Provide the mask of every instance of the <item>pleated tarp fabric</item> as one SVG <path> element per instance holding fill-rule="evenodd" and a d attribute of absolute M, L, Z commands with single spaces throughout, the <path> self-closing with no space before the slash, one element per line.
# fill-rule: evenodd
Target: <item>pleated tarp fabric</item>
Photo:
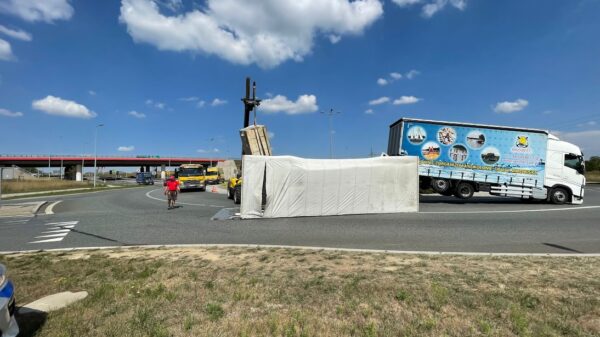
<path fill-rule="evenodd" d="M 241 218 L 263 217 L 267 218 L 382 213 L 417 212 L 419 204 L 418 185 L 417 157 L 383 157 L 360 159 L 306 159 L 289 156 L 244 156 L 244 159 Z M 261 208 L 262 192 L 262 183 L 266 178 L 266 205 L 263 213 Z M 244 200 L 247 196 L 254 200 Z"/>

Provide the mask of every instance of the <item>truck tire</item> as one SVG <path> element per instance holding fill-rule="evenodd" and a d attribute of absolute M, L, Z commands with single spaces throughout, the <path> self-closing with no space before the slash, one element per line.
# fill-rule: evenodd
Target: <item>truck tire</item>
<path fill-rule="evenodd" d="M 441 194 L 449 190 L 450 190 L 452 185 L 450 181 L 446 179 L 437 179 L 435 178 L 431 180 L 431 186 L 434 191 Z"/>
<path fill-rule="evenodd" d="M 566 203 L 569 199 L 569 194 L 564 188 L 558 187 L 553 189 L 552 190 L 550 196 L 550 200 L 552 203 L 560 205 Z"/>
<path fill-rule="evenodd" d="M 229 199 L 233 199 L 233 193 L 232 189 L 233 188 L 227 187 L 227 198 Z"/>
<path fill-rule="evenodd" d="M 456 189 L 454 194 L 457 198 L 462 199 L 468 199 L 472 197 L 475 191 L 475 190 L 474 186 L 470 183 L 465 182 L 461 182 L 457 184 Z"/>
<path fill-rule="evenodd" d="M 241 204 L 241 187 L 237 186 L 234 190 L 233 198 L 234 204 Z"/>

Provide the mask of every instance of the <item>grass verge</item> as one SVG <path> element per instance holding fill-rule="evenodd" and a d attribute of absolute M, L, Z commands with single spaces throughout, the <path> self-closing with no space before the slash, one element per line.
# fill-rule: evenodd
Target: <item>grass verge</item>
<path fill-rule="evenodd" d="M 586 179 L 589 182 L 593 182 L 600 183 L 600 171 L 589 171 L 585 173 Z"/>
<path fill-rule="evenodd" d="M 68 195 L 75 194 L 81 194 L 112 190 L 124 189 L 129 188 L 137 188 L 143 186 L 135 185 L 121 185 L 110 187 L 103 185 L 98 185 L 94 190 L 90 185 L 89 189 L 83 190 L 68 190 L 55 192 L 49 191 L 42 193 L 32 195 L 28 195 L 7 197 L 3 195 L 3 200 L 29 199 L 50 196 Z"/>
<path fill-rule="evenodd" d="M 30 180 L 3 180 L 2 185 L 2 193 L 5 194 L 19 193 L 36 192 L 56 190 L 74 188 L 87 188 L 92 187 L 92 184 L 86 181 L 80 182 L 69 180 L 47 179 L 40 178 L 42 179 Z"/>
<path fill-rule="evenodd" d="M 55 292 L 86 290 L 91 294 L 88 298 L 67 308 L 51 313 L 42 320 L 21 316 L 17 317 L 25 336 L 350 336 L 600 336 L 600 259 L 589 257 L 476 257 L 399 255 L 281 249 L 208 248 L 204 249 L 149 249 L 32 254 L 0 256 L 0 261 L 8 266 L 10 276 L 15 282 L 18 299 L 21 304 Z"/>

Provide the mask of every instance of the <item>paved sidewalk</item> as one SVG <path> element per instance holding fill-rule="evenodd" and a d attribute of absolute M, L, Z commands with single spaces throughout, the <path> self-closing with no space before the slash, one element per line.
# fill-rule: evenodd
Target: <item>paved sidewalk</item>
<path fill-rule="evenodd" d="M 0 217 L 10 217 L 21 216 L 34 215 L 47 201 L 41 201 L 39 202 L 28 202 L 16 204 L 4 205 L 0 205 Z"/>

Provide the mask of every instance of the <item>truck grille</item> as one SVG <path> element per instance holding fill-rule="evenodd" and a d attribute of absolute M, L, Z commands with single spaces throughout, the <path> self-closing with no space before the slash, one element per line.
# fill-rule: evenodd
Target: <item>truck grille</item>
<path fill-rule="evenodd" d="M 199 185 L 200 183 L 200 181 L 196 180 L 187 180 L 189 181 L 185 181 L 184 184 L 186 185 L 190 184 Z"/>

